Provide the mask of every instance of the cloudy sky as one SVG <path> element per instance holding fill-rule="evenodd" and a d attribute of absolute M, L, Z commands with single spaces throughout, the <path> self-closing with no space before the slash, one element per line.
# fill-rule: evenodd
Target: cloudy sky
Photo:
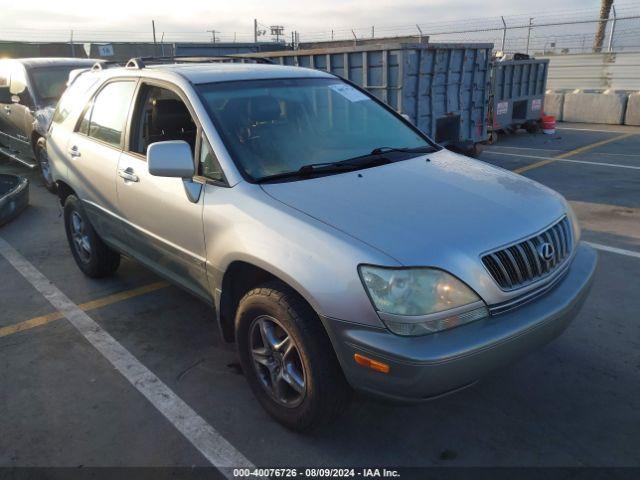
<path fill-rule="evenodd" d="M 599 8 L 599 0 L 538 0 L 534 1 L 489 0 L 318 0 L 311 2 L 300 0 L 176 0 L 172 1 L 154 0 L 111 0 L 107 2 L 92 0 L 30 0 L 19 2 L 12 0 L 0 0 L 2 12 L 3 26 L 0 30 L 0 39 L 49 40 L 67 39 L 72 28 L 76 39 L 81 41 L 106 39 L 151 40 L 151 19 L 155 20 L 159 35 L 164 32 L 166 41 L 186 40 L 203 41 L 212 35 L 206 32 L 215 28 L 217 39 L 232 40 L 235 32 L 238 41 L 252 39 L 253 18 L 258 18 L 262 26 L 280 24 L 285 26 L 287 32 L 296 29 L 306 35 L 324 36 L 333 29 L 344 32 L 356 27 L 362 33 L 373 25 L 382 33 L 391 31 L 390 27 L 403 26 L 407 28 L 417 23 L 433 28 L 438 22 L 457 21 L 506 15 L 548 15 L 553 13 L 595 11 Z M 621 0 L 625 3 L 640 4 L 634 0 Z"/>

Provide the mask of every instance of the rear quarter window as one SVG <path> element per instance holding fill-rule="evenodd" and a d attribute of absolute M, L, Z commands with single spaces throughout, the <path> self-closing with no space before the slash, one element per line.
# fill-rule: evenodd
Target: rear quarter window
<path fill-rule="evenodd" d="M 53 122 L 58 124 L 64 122 L 73 111 L 82 107 L 85 103 L 85 96 L 90 89 L 97 83 L 98 77 L 89 72 L 84 74 L 79 75 L 67 89 L 60 99 L 53 117 Z"/>

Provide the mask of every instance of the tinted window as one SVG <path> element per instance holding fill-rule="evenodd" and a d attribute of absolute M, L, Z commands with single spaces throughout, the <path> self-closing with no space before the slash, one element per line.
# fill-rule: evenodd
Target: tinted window
<path fill-rule="evenodd" d="M 96 75 L 84 74 L 76 78 L 66 91 L 59 102 L 53 117 L 53 123 L 60 123 L 64 121 L 74 109 L 78 107 L 78 101 L 80 101 L 85 93 L 96 83 L 97 79 Z"/>
<path fill-rule="evenodd" d="M 36 68 L 31 69 L 30 73 L 34 89 L 37 97 L 46 102 L 53 102 L 58 100 L 65 91 L 70 71 L 77 68 L 77 66 L 68 66 L 64 67 L 58 67 Z"/>
<path fill-rule="evenodd" d="M 200 154 L 200 174 L 203 176 L 213 180 L 223 182 L 224 180 L 224 176 L 221 168 L 213 151 L 208 142 L 205 138 L 202 138 Z"/>
<path fill-rule="evenodd" d="M 135 82 L 131 81 L 110 83 L 100 91 L 93 101 L 93 105 L 88 109 L 83 120 L 86 131 L 82 132 L 83 123 L 81 123 L 80 130 L 82 133 L 86 133 L 91 137 L 114 146 L 120 146 L 126 120 L 135 87 Z"/>

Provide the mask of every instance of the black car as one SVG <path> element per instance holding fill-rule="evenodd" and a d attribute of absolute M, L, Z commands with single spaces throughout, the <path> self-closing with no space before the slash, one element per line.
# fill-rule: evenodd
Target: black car
<path fill-rule="evenodd" d="M 90 68 L 97 60 L 70 58 L 28 58 L 24 59 L 0 59 L 0 152 L 11 158 L 32 168 L 39 167 L 46 187 L 51 190 L 55 189 L 50 173 L 44 142 L 44 137 L 57 102 L 66 88 L 70 72 L 76 69 Z"/>

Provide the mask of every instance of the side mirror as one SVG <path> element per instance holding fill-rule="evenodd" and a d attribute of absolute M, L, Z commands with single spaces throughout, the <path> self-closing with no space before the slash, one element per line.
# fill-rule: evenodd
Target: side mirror
<path fill-rule="evenodd" d="M 148 170 L 151 175 L 167 177 L 190 178 L 195 175 L 195 171 L 194 162 L 190 146 L 187 142 L 180 140 L 174 141 L 166 141 L 150 144 L 147 150 L 147 158 Z"/>
<path fill-rule="evenodd" d="M 7 104 L 13 103 L 12 102 L 12 95 L 10 92 L 10 87 L 8 86 L 0 86 L 0 103 Z"/>

